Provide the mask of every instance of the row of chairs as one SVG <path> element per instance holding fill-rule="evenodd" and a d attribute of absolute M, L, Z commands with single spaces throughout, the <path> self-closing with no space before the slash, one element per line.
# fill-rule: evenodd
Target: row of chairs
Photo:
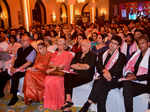
<path fill-rule="evenodd" d="M 106 107 L 107 112 L 125 112 L 124 103 L 123 95 L 122 93 L 122 89 L 114 88 L 116 89 L 112 89 L 109 93 L 107 98 Z M 89 95 L 92 88 L 93 80 L 92 82 L 82 85 L 73 89 L 73 101 L 75 106 L 79 107 L 83 106 L 83 105 L 87 100 Z M 148 111 L 149 101 L 149 94 L 144 94 L 134 97 L 133 102 L 134 105 L 133 106 L 134 112 L 146 112 L 147 109 Z M 91 111 L 93 111 L 97 112 L 97 108 L 95 104 L 93 104 L 90 108 Z"/>
<path fill-rule="evenodd" d="M 115 88 L 117 89 L 112 89 L 109 93 L 107 99 L 106 106 L 107 112 L 125 112 L 124 103 L 123 95 L 122 93 L 122 89 L 121 89 Z M 73 89 L 73 99 L 72 99 L 74 103 L 74 106 L 79 107 L 83 106 L 83 105 L 87 100 L 91 90 L 92 89 L 93 81 L 92 81 L 88 83 L 80 86 Z M 134 105 L 133 106 L 134 112 L 144 112 L 148 109 L 149 103 L 149 94 L 144 94 L 134 97 L 133 101 Z M 18 95 L 22 96 L 23 98 L 24 96 L 24 95 L 22 91 L 23 87 L 24 78 L 21 78 L 19 84 Z M 93 104 L 90 108 L 90 110 L 94 111 L 98 111 L 97 110 L 96 104 Z"/>

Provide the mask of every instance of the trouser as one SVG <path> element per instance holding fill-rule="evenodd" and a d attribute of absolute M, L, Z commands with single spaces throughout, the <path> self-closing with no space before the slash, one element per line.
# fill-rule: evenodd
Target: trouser
<path fill-rule="evenodd" d="M 72 94 L 73 88 L 74 88 L 89 82 L 93 79 L 92 78 L 88 78 L 82 77 L 82 74 L 75 74 L 77 75 L 73 74 L 65 74 L 64 79 L 65 94 L 70 94 L 72 98 Z"/>
<path fill-rule="evenodd" d="M 97 108 L 98 112 L 106 112 L 106 102 L 108 94 L 108 93 L 111 89 L 118 88 L 120 87 L 120 83 L 119 82 L 118 83 L 116 79 L 112 79 L 112 81 L 107 81 L 106 79 L 102 78 L 101 79 L 95 80 L 95 81 L 92 88 L 91 92 L 89 96 L 89 100 L 94 101 L 92 102 L 97 103 Z"/>
<path fill-rule="evenodd" d="M 19 83 L 19 79 L 25 76 L 25 72 L 15 72 L 17 73 L 13 74 L 12 78 L 11 91 L 13 94 L 13 96 L 17 96 L 18 89 Z"/>
<path fill-rule="evenodd" d="M 4 71 L 0 72 L 0 94 L 3 94 L 5 86 L 8 80 L 11 78 L 7 71 Z"/>
<path fill-rule="evenodd" d="M 133 97 L 137 96 L 144 93 L 149 93 L 150 89 L 150 87 L 149 87 L 146 85 L 133 82 L 129 81 L 124 81 L 123 84 L 123 92 L 124 100 L 125 108 L 126 112 L 133 112 Z"/>

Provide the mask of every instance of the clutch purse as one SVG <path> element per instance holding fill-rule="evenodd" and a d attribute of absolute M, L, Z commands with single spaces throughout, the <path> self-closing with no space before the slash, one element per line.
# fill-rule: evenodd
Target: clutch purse
<path fill-rule="evenodd" d="M 56 70 L 52 72 L 51 71 L 49 75 L 60 76 L 64 76 L 66 74 L 62 71 Z"/>
<path fill-rule="evenodd" d="M 59 76 L 64 76 L 65 74 L 66 73 L 62 71 L 62 68 L 58 67 L 56 67 L 56 70 L 49 73 L 48 75 Z M 54 67 L 50 67 L 48 68 L 52 68 Z"/>

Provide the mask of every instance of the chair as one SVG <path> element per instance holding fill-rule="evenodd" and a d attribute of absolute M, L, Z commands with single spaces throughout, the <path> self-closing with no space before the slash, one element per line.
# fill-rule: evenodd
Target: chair
<path fill-rule="evenodd" d="M 142 94 L 138 96 L 134 97 L 133 102 L 133 111 L 136 112 L 144 112 L 148 109 L 149 99 L 149 94 L 145 94 L 147 93 L 143 94 Z"/>
<path fill-rule="evenodd" d="M 106 108 L 107 112 L 125 112 L 124 106 L 124 102 L 122 92 L 120 89 L 116 88 L 111 90 L 110 91 L 108 94 L 106 104 Z"/>
<path fill-rule="evenodd" d="M 92 88 L 93 81 L 90 82 L 80 86 L 73 89 L 73 94 L 72 101 L 74 102 L 74 106 L 77 107 L 82 107 L 84 103 L 88 100 L 88 97 Z M 90 110 L 95 111 L 96 111 L 97 108 L 96 105 L 93 104 L 90 108 Z"/>
<path fill-rule="evenodd" d="M 123 89 L 114 88 L 116 89 L 112 89 L 108 94 L 106 104 L 106 111 L 109 112 L 125 112 L 124 103 L 123 95 L 122 90 Z M 75 107 L 82 107 L 84 103 L 88 100 L 88 97 L 92 88 L 93 81 L 92 81 L 88 83 L 80 86 L 73 89 L 73 95 L 72 100 L 74 103 Z M 148 109 L 149 95 L 150 94 L 144 94 L 134 97 L 133 102 L 133 112 L 144 112 Z M 90 108 L 91 111 L 95 111 L 96 112 L 97 110 L 97 109 L 96 105 L 93 104 Z"/>

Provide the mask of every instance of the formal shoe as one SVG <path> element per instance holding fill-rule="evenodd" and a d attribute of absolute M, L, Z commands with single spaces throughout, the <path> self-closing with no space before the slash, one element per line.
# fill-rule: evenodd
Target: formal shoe
<path fill-rule="evenodd" d="M 89 106 L 90 108 L 91 103 L 90 103 L 87 101 L 80 110 L 79 112 L 88 112 Z"/>
<path fill-rule="evenodd" d="M 61 107 L 61 110 L 63 110 L 67 108 L 69 108 L 73 106 L 73 103 L 69 101 L 67 101 L 65 105 Z"/>
<path fill-rule="evenodd" d="M 10 106 L 16 104 L 17 100 L 18 102 L 18 97 L 13 97 L 8 104 L 8 106 Z"/>

